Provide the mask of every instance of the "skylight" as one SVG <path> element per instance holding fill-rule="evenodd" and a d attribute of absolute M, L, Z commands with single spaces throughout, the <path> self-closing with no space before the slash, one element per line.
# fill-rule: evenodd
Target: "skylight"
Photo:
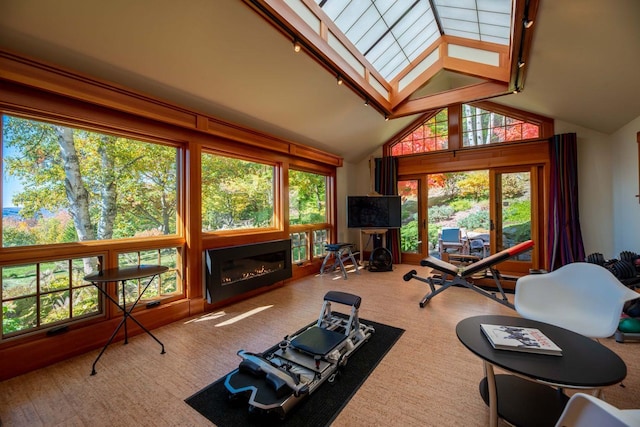
<path fill-rule="evenodd" d="M 294 51 L 307 53 L 325 67 L 343 87 L 350 87 L 367 105 L 371 105 L 389 120 L 441 108 L 454 102 L 467 103 L 520 92 L 523 88 L 539 0 L 243 0 L 278 28 L 294 45 Z"/>
<path fill-rule="evenodd" d="M 432 0 L 436 10 L 431 8 L 431 2 L 426 0 L 314 0 L 323 11 L 388 82 L 395 77 L 443 35 L 448 35 L 509 46 L 510 41 L 512 0 Z"/>

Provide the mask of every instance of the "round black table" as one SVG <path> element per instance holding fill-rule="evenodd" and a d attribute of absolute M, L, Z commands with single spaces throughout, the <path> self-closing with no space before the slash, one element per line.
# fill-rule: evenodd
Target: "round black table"
<path fill-rule="evenodd" d="M 456 327 L 456 334 L 463 345 L 483 360 L 487 376 L 480 382 L 480 393 L 490 408 L 490 426 L 497 426 L 498 416 L 517 426 L 534 426 L 555 425 L 569 397 L 562 392 L 562 388 L 585 389 L 597 389 L 619 383 L 626 377 L 627 370 L 624 361 L 615 353 L 595 340 L 562 328 L 537 321 L 508 316 L 485 315 L 472 317 L 460 321 Z M 494 349 L 479 327 L 484 324 L 519 326 L 537 328 L 562 349 L 562 356 L 547 355 Z M 494 375 L 494 366 L 516 375 Z"/>
<path fill-rule="evenodd" d="M 161 347 L 161 354 L 165 354 L 164 344 L 159 340 L 131 314 L 145 292 L 155 277 L 167 271 L 168 267 L 160 265 L 138 265 L 104 270 L 85 276 L 84 280 L 90 282 L 109 300 L 123 312 L 123 318 L 93 363 L 91 375 L 96 375 L 96 364 L 111 343 L 122 326 L 124 326 L 124 344 L 128 343 L 127 319 L 131 320 L 156 341 Z M 125 297 L 125 289 L 126 281 L 131 280 L 143 279 L 144 278 L 149 278 L 134 302 L 127 309 Z M 116 283 L 116 295 L 120 284 L 122 291 L 122 305 L 111 295 L 105 287 L 100 286 L 112 282 Z"/>

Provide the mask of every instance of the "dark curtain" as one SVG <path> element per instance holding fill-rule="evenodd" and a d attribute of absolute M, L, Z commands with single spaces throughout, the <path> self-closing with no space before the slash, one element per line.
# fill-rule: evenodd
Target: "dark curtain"
<path fill-rule="evenodd" d="M 585 260 L 585 255 L 579 220 L 578 187 L 577 174 L 577 138 L 575 133 L 555 135 L 550 141 L 550 158 L 551 162 L 550 171 L 550 198 L 548 248 L 549 266 L 551 271 L 569 263 Z"/>
<path fill-rule="evenodd" d="M 393 157 L 375 158 L 375 191 L 382 195 L 397 195 L 397 158 Z M 398 264 L 401 262 L 400 241 L 400 229 L 392 229 L 387 232 L 386 237 L 387 247 L 392 253 L 392 259 L 394 264 Z"/>

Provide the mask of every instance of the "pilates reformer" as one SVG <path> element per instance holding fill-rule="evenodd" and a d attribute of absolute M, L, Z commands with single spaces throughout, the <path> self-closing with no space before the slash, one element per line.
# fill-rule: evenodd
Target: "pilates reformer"
<path fill-rule="evenodd" d="M 468 265 L 460 266 L 430 256 L 420 261 L 420 265 L 424 267 L 429 267 L 442 274 L 436 276 L 422 277 L 418 276 L 416 270 L 412 270 L 404 275 L 403 279 L 407 281 L 414 279 L 421 281 L 428 284 L 430 288 L 430 292 L 426 294 L 420 302 L 420 307 L 424 307 L 431 299 L 451 286 L 461 286 L 466 287 L 497 302 L 510 308 L 514 309 L 514 305 L 509 302 L 500 282 L 501 278 L 500 272 L 497 270 L 496 265 L 506 260 L 516 256 L 526 251 L 535 245 L 532 240 L 528 240 Z M 493 292 L 489 292 L 469 281 L 466 279 L 484 270 L 489 270 L 495 282 L 500 298 Z M 436 289 L 436 285 L 441 287 Z M 451 279 L 447 279 L 450 275 Z"/>
<path fill-rule="evenodd" d="M 358 315 L 361 297 L 344 292 L 330 291 L 324 297 L 324 302 L 317 322 L 298 331 L 263 353 L 252 353 L 242 350 L 237 353 L 242 359 L 238 368 L 227 375 L 224 383 L 231 401 L 248 400 L 249 411 L 253 414 L 275 416 L 283 420 L 289 411 L 326 381 L 333 382 L 340 368 L 345 366 L 351 354 L 361 347 L 375 331 L 373 327 L 361 324 Z M 351 307 L 349 315 L 332 312 L 332 302 Z"/>

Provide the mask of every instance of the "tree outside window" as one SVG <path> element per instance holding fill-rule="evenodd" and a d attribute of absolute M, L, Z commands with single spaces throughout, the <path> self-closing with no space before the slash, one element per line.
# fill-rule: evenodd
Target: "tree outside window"
<path fill-rule="evenodd" d="M 178 151 L 176 147 L 133 140 L 127 138 L 10 116 L 3 116 L 3 224 L 2 247 L 37 245 L 176 234 L 177 183 L 176 176 Z"/>
<path fill-rule="evenodd" d="M 275 169 L 273 165 L 265 164 L 207 153 L 202 153 L 202 228 L 205 232 L 209 231 L 243 229 L 272 227 L 274 223 L 274 183 Z"/>

